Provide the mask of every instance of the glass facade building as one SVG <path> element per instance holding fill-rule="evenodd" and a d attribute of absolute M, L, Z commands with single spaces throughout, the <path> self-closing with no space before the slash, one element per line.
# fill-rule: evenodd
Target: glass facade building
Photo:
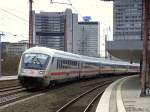
<path fill-rule="evenodd" d="M 106 48 L 109 53 L 115 57 L 126 60 L 132 62 L 139 62 L 140 58 L 141 59 L 143 47 L 143 43 L 142 39 L 143 35 L 143 13 L 144 11 L 143 0 L 110 0 L 113 1 L 113 41 L 107 41 L 106 44 Z M 109 0 L 103 0 L 106 1 L 111 1 Z"/>
<path fill-rule="evenodd" d="M 65 46 L 66 47 L 66 51 L 70 52 L 74 52 L 76 49 L 76 40 L 74 39 L 77 33 L 76 34 L 76 29 L 78 18 L 77 14 L 73 14 L 71 10 L 67 8 L 65 12 L 43 12 L 37 13 L 33 12 L 34 28 L 34 37 L 33 41 L 35 45 L 38 45 L 52 48 L 53 49 L 61 50 L 65 50 Z M 72 45 L 73 44 L 75 45 Z"/>
<path fill-rule="evenodd" d="M 142 21 L 143 17 L 142 10 L 143 6 L 142 8 L 143 3 L 142 5 L 142 0 L 115 0 L 113 3 L 113 31 L 114 29 L 113 34 L 114 40 L 135 40 L 139 39 L 140 41 L 141 37 L 142 29 L 141 31 L 143 24 L 142 26 Z"/>
<path fill-rule="evenodd" d="M 99 31 L 100 31 L 99 27 L 99 23 L 97 22 L 79 22 L 78 25 L 79 25 L 78 27 L 79 41 L 78 39 L 79 48 L 78 50 L 79 54 L 89 56 L 99 57 L 100 55 L 100 41 L 99 37 L 100 37 Z"/>

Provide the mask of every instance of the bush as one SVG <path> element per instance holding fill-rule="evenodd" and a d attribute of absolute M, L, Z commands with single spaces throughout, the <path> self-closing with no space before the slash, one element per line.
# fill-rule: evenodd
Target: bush
<path fill-rule="evenodd" d="M 3 58 L 2 65 L 2 75 L 17 75 L 18 69 L 20 58 L 21 57 L 15 56 L 6 56 Z"/>

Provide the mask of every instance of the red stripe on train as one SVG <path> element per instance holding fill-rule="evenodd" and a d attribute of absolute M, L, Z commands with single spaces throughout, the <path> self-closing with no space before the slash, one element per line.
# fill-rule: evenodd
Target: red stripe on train
<path fill-rule="evenodd" d="M 70 74 L 73 73 L 78 73 L 80 72 L 78 71 L 70 71 L 66 72 L 53 72 L 51 73 L 50 71 L 49 75 L 64 75 L 68 73 Z M 82 73 L 97 72 L 99 71 L 97 70 L 94 70 L 90 71 L 79 71 Z"/>
<path fill-rule="evenodd" d="M 64 75 L 66 73 L 64 72 L 53 72 L 48 74 L 55 75 Z"/>

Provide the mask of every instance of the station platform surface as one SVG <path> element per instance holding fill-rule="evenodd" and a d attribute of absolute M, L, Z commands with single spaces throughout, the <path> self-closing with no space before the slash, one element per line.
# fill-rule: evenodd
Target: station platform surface
<path fill-rule="evenodd" d="M 96 112 L 150 112 L 150 96 L 142 97 L 140 97 L 141 90 L 140 87 L 140 79 L 138 75 L 134 76 L 129 76 L 125 78 L 120 79 L 111 84 L 105 91 L 102 96 L 97 107 Z"/>
<path fill-rule="evenodd" d="M 14 76 L 0 76 L 0 81 L 7 80 L 15 80 L 19 77 L 16 75 Z"/>

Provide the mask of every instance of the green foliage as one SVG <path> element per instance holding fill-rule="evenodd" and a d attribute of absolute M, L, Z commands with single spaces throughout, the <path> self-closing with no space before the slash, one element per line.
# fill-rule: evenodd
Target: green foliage
<path fill-rule="evenodd" d="M 3 57 L 2 66 L 2 74 L 5 75 L 17 75 L 18 69 L 20 58 L 21 57 L 16 56 L 12 56 L 6 55 L 8 56 L 5 55 L 4 59 Z"/>

